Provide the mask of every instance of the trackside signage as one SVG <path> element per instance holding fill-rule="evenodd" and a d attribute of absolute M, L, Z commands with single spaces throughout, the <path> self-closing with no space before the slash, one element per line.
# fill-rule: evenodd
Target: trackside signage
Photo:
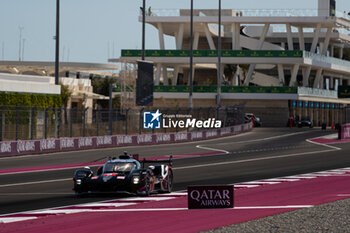
<path fill-rule="evenodd" d="M 5 156 L 10 156 L 45 153 L 51 152 L 70 151 L 98 148 L 105 148 L 112 147 L 144 145 L 172 143 L 202 140 L 216 138 L 225 135 L 232 135 L 245 132 L 252 128 L 252 123 L 247 123 L 249 124 L 216 129 L 204 130 L 192 132 L 184 132 L 157 134 L 135 135 L 124 135 L 104 136 L 100 136 L 80 138 L 63 138 L 49 139 L 33 140 L 11 141 L 0 141 L 0 157 Z M 344 134 L 349 136 L 349 133 Z M 152 121 L 153 116 L 150 120 Z"/>
<path fill-rule="evenodd" d="M 341 125 L 339 136 L 339 139 L 350 139 L 350 124 L 343 124 L 345 125 Z"/>
<path fill-rule="evenodd" d="M 188 186 L 188 209 L 206 209 L 229 208 L 234 208 L 234 185 L 219 185 L 217 186 L 213 185 L 208 186 Z"/>

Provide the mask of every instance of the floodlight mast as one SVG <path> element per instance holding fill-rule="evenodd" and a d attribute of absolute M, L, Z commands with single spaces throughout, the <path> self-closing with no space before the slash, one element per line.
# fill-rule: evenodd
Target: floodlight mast
<path fill-rule="evenodd" d="M 56 34 L 55 38 L 56 42 L 55 57 L 55 85 L 59 85 L 59 30 L 60 12 L 60 0 L 56 0 Z"/>
<path fill-rule="evenodd" d="M 190 20 L 190 64 L 189 81 L 189 86 L 190 84 L 189 93 L 189 108 L 192 109 L 193 107 L 193 0 L 191 0 Z"/>

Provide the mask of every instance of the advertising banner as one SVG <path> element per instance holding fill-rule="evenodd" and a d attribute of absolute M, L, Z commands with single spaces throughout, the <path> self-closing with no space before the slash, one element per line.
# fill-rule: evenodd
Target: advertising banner
<path fill-rule="evenodd" d="M 346 125 L 342 125 L 340 131 L 340 138 L 338 139 L 350 139 L 350 124 L 344 124 Z"/>
<path fill-rule="evenodd" d="M 217 185 L 219 186 L 212 185 L 209 186 L 188 186 L 187 193 L 188 191 L 188 209 L 208 209 L 229 208 L 234 208 L 234 185 Z"/>
<path fill-rule="evenodd" d="M 46 153 L 50 152 L 73 151 L 100 148 L 106 148 L 128 146 L 143 145 L 160 144 L 181 142 L 196 141 L 215 138 L 243 133 L 252 129 L 252 124 L 250 123 L 228 127 L 220 127 L 215 129 L 215 123 L 212 119 L 211 120 L 203 121 L 203 125 L 210 125 L 209 129 L 200 131 L 192 132 L 163 133 L 159 134 L 126 135 L 101 136 L 70 138 L 47 139 L 35 140 L 4 141 L 0 142 L 0 157 L 5 156 L 11 156 Z M 191 124 L 196 123 L 192 119 Z M 156 126 L 154 122 L 152 126 Z"/>

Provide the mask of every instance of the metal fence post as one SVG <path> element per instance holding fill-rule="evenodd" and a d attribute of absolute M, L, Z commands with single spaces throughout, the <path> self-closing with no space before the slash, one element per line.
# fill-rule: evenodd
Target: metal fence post
<path fill-rule="evenodd" d="M 15 135 L 15 140 L 17 141 L 19 138 L 18 132 L 19 122 L 19 107 L 16 107 L 16 127 L 15 132 L 16 130 Z"/>
<path fill-rule="evenodd" d="M 192 115 L 191 112 L 193 111 L 193 107 L 192 110 L 190 107 L 187 112 L 187 115 L 190 115 L 191 113 L 191 117 Z M 189 127 L 187 127 L 187 132 L 189 132 Z"/>
<path fill-rule="evenodd" d="M 98 108 L 95 112 L 96 125 L 97 131 L 97 136 L 99 136 L 99 127 L 100 129 L 99 121 L 100 117 L 99 113 L 99 109 Z"/>
<path fill-rule="evenodd" d="M 3 139 L 3 107 L 5 106 L 1 106 L 0 109 L 0 141 L 4 140 Z"/>
<path fill-rule="evenodd" d="M 175 115 L 175 121 L 177 121 L 177 115 L 179 111 L 179 109 L 177 109 Z M 178 132 L 178 123 L 176 126 L 176 132 Z"/>
<path fill-rule="evenodd" d="M 128 114 L 130 109 L 129 107 L 126 111 L 125 126 L 125 134 L 128 135 Z"/>
<path fill-rule="evenodd" d="M 31 121 L 30 123 L 31 127 L 30 129 L 31 131 L 30 136 L 31 134 L 31 138 L 29 139 L 33 140 L 34 138 L 34 121 L 35 123 L 34 118 L 34 113 L 35 107 L 31 107 L 31 118 L 30 116 Z"/>
<path fill-rule="evenodd" d="M 142 115 L 144 108 L 142 108 L 141 110 L 140 108 L 139 117 L 139 134 L 143 133 L 142 132 L 142 117 L 143 113 Z"/>
<path fill-rule="evenodd" d="M 70 108 L 70 137 L 73 137 L 73 110 L 74 109 Z"/>
<path fill-rule="evenodd" d="M 47 113 L 48 109 L 46 108 L 45 107 L 44 114 L 44 138 L 47 139 Z"/>
<path fill-rule="evenodd" d="M 82 112 L 83 111 L 82 117 L 83 129 L 83 137 L 87 136 L 86 135 L 86 112 L 87 108 L 83 108 Z"/>
<path fill-rule="evenodd" d="M 111 82 L 109 85 L 109 114 L 108 129 L 108 135 L 112 135 L 112 129 L 113 125 L 112 118 L 112 109 L 113 105 L 112 92 L 113 88 Z"/>
<path fill-rule="evenodd" d="M 225 112 L 224 121 L 224 125 L 222 126 L 226 127 L 227 125 L 228 111 L 228 107 L 225 107 Z"/>
<path fill-rule="evenodd" d="M 56 133 L 57 131 L 56 136 L 58 138 L 60 138 L 60 134 L 61 118 L 61 109 L 63 108 L 59 107 L 61 108 L 56 109 L 57 114 L 56 121 Z"/>
<path fill-rule="evenodd" d="M 166 115 L 168 111 L 168 109 L 167 109 L 163 112 L 163 116 L 165 114 Z M 164 133 L 166 133 L 167 129 L 166 131 L 166 127 L 164 127 Z"/>
<path fill-rule="evenodd" d="M 219 120 L 219 114 L 220 116 L 219 110 L 220 112 L 220 107 L 217 107 L 216 110 L 216 118 L 215 116 L 216 120 Z"/>

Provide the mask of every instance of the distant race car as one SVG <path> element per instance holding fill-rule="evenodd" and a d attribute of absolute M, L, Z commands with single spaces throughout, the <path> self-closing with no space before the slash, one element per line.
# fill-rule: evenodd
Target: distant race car
<path fill-rule="evenodd" d="M 144 196 L 148 196 L 154 192 L 166 192 L 170 193 L 172 191 L 173 183 L 172 158 L 171 156 L 169 160 L 156 160 L 152 161 L 144 159 L 140 162 L 137 155 L 131 157 L 125 153 L 117 158 L 113 158 L 106 162 L 103 166 L 98 168 L 95 176 L 89 167 L 85 167 L 82 169 L 76 170 L 73 178 L 74 184 L 73 190 L 77 195 L 87 193 L 101 193 L 110 192 L 115 193 L 122 192 L 126 192 Z M 146 169 L 145 164 L 151 164 Z"/>
<path fill-rule="evenodd" d="M 303 119 L 299 121 L 298 122 L 298 127 L 300 128 L 305 126 L 311 128 L 313 127 L 313 122 L 309 119 Z"/>

